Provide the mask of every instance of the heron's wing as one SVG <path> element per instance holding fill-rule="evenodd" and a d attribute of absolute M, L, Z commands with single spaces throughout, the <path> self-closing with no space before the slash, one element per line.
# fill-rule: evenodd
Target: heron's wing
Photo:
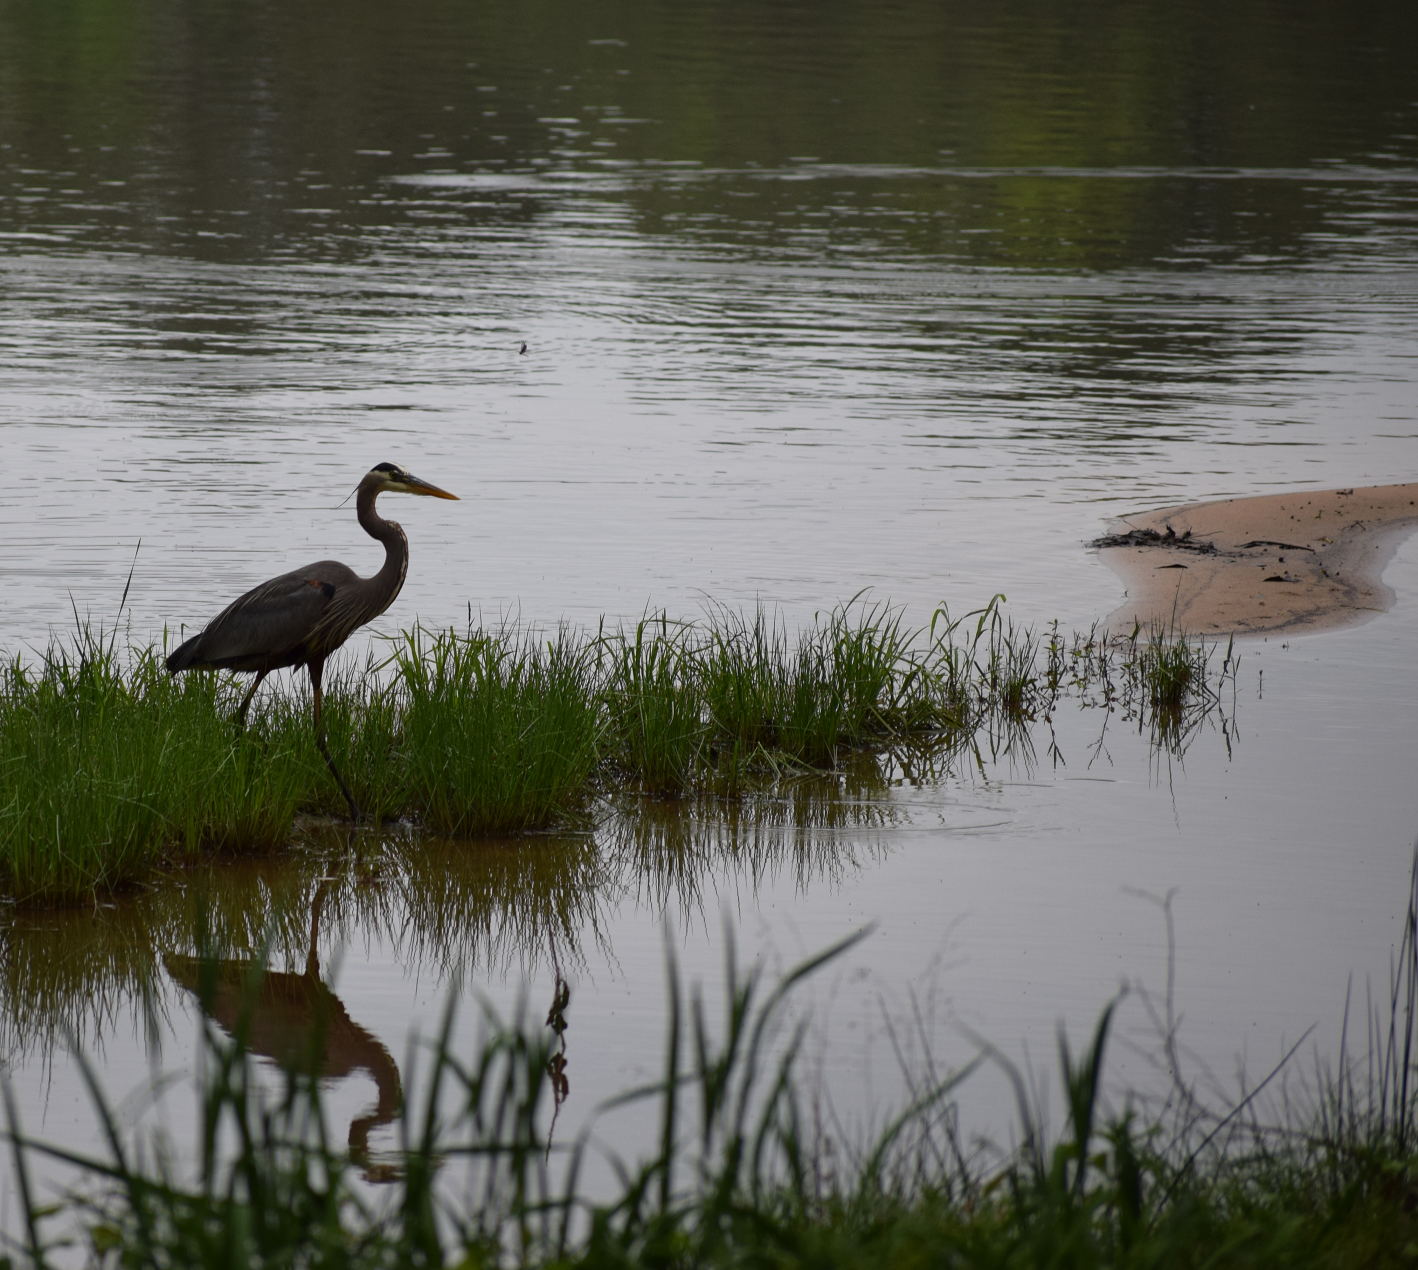
<path fill-rule="evenodd" d="M 169 660 L 170 670 L 193 668 L 248 670 L 272 669 L 300 662 L 304 642 L 311 635 L 340 589 L 359 580 L 352 570 L 338 562 L 324 561 L 269 580 L 238 598 L 213 620 L 201 634 L 180 647 Z"/>

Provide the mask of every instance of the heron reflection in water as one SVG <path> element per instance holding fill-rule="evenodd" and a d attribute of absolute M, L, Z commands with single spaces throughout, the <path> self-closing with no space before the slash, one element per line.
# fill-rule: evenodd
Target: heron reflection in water
<path fill-rule="evenodd" d="M 393 463 L 380 463 L 363 477 L 357 489 L 357 520 L 363 529 L 386 547 L 385 565 L 372 578 L 360 578 L 350 567 L 333 560 L 320 561 L 265 582 L 236 599 L 200 632 L 180 645 L 165 661 L 171 675 L 187 670 L 229 670 L 257 675 L 238 708 L 237 721 L 243 727 L 248 708 L 261 681 L 274 669 L 307 667 L 312 685 L 316 742 L 350 809 L 353 820 L 358 824 L 361 812 L 327 749 L 321 721 L 322 677 L 325 660 L 359 628 L 382 614 L 400 593 L 408 568 L 408 540 L 399 524 L 379 517 L 374 504 L 380 493 L 403 493 L 457 500 L 457 496 L 419 478 Z"/>
<path fill-rule="evenodd" d="M 399 1174 L 395 1168 L 370 1162 L 368 1143 L 371 1130 L 394 1122 L 403 1108 L 403 1089 L 397 1065 L 382 1042 L 352 1020 L 344 1005 L 321 979 L 317 943 L 321 916 L 329 881 L 320 884 L 313 901 L 309 948 L 303 974 L 267 971 L 256 985 L 251 982 L 255 963 L 250 958 L 210 960 L 174 954 L 164 955 L 164 963 L 171 978 L 195 997 L 204 1013 L 230 1037 L 240 1036 L 249 1052 L 272 1060 L 289 1069 L 313 1071 L 321 1078 L 342 1079 L 362 1070 L 374 1079 L 378 1095 L 374 1108 L 351 1121 L 348 1136 L 349 1155 L 370 1182 L 392 1182 Z"/>

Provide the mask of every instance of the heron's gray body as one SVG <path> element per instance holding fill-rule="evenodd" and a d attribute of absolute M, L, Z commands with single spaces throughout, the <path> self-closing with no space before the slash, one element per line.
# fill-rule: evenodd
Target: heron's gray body
<path fill-rule="evenodd" d="M 270 580 L 244 594 L 222 611 L 201 633 L 182 643 L 166 661 L 171 673 L 188 669 L 260 672 L 305 665 L 314 658 L 325 658 L 341 646 L 355 629 L 380 615 L 397 597 L 407 565 L 407 548 L 400 555 L 397 580 L 392 588 L 378 586 L 385 569 L 371 579 L 360 578 L 351 568 L 337 561 L 320 561 Z"/>
<path fill-rule="evenodd" d="M 360 812 L 326 750 L 321 725 L 321 681 L 324 662 L 354 631 L 383 613 L 399 594 L 407 572 L 408 540 L 398 523 L 381 519 L 374 507 L 379 493 L 387 491 L 457 498 L 387 462 L 376 466 L 360 482 L 357 500 L 357 519 L 366 532 L 385 545 L 385 565 L 371 578 L 362 578 L 340 561 L 321 561 L 270 580 L 239 596 L 197 635 L 185 641 L 167 658 L 166 667 L 173 674 L 188 670 L 229 670 L 257 675 L 237 713 L 244 727 L 245 713 L 259 684 L 272 670 L 305 666 L 311 678 L 316 739 L 357 820 Z"/>

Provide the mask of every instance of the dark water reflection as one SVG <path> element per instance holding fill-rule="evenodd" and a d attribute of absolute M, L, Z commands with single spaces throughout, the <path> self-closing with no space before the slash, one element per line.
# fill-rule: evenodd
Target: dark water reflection
<path fill-rule="evenodd" d="M 900 812 L 817 781 L 780 796 L 759 795 L 735 806 L 650 801 L 607 814 L 595 832 L 478 842 L 436 840 L 411 830 L 358 833 L 319 823 L 305 824 L 297 850 L 275 859 L 222 861 L 156 881 L 142 893 L 76 909 L 10 912 L 0 930 L 0 1060 L 14 1063 L 70 1040 L 101 1051 L 109 1038 L 139 1025 L 156 1045 L 173 1024 L 165 977 L 198 995 L 202 949 L 222 951 L 215 1016 L 229 1031 L 240 1006 L 239 984 L 261 958 L 272 968 L 260 1053 L 289 1059 L 300 1052 L 296 1013 L 311 1016 L 325 996 L 319 961 L 339 948 L 379 942 L 394 961 L 448 985 L 502 980 L 546 969 L 583 971 L 588 947 L 614 964 L 612 929 L 628 912 L 665 913 L 689 926 L 703 923 L 709 906 L 737 889 L 749 905 L 760 887 L 787 879 L 800 896 L 816 885 L 834 889 L 884 850 L 874 839 L 879 829 L 901 820 Z M 336 999 L 328 999 L 342 1037 L 362 1035 Z"/>
<path fill-rule="evenodd" d="M 326 1080 L 339 1081 L 361 1071 L 372 1077 L 378 1091 L 375 1106 L 352 1120 L 348 1128 L 349 1157 L 362 1167 L 367 1181 L 390 1181 L 396 1175 L 390 1167 L 370 1163 L 369 1138 L 371 1131 L 393 1123 L 403 1109 L 403 1088 L 398 1067 L 387 1048 L 375 1036 L 352 1020 L 344 1004 L 322 978 L 319 954 L 320 924 L 331 881 L 321 880 L 310 905 L 310 928 L 305 966 L 299 973 L 266 969 L 263 960 L 164 953 L 161 961 L 171 981 L 190 994 L 205 1016 L 230 1038 L 239 1038 L 253 1056 L 269 1059 L 288 1070 L 311 1072 Z"/>
<path fill-rule="evenodd" d="M 394 11 L 379 3 L 218 6 L 153 2 L 115 8 L 9 0 L 0 9 L 1 156 L 12 186 L 0 210 L 8 232 L 221 260 L 376 257 L 413 238 L 438 253 L 471 228 L 496 239 L 623 207 L 635 232 L 694 241 L 733 240 L 815 260 L 845 246 L 865 265 L 875 252 L 930 255 L 977 264 L 1077 269 L 1323 258 L 1336 250 L 1325 229 L 1334 214 L 1351 217 L 1346 238 L 1362 237 L 1361 220 L 1413 211 L 1396 180 L 1415 160 L 1412 50 L 1418 30 L 1411 6 L 1393 0 L 1350 12 L 1319 4 L 1088 6 L 893 3 L 874 6 L 622 3 L 590 10 L 546 0 L 509 9 L 430 0 Z M 445 184 L 390 181 L 413 172 L 466 174 Z"/>
<path fill-rule="evenodd" d="M 400 1066 L 379 1036 L 399 1027 L 409 1006 L 336 990 L 330 970 L 352 949 L 375 947 L 417 980 L 430 976 L 450 1003 L 487 985 L 552 973 L 546 1024 L 557 1035 L 550 1076 L 558 1114 L 577 1077 L 575 1009 L 566 975 L 584 982 L 591 951 L 597 964 L 617 964 L 611 933 L 617 923 L 661 915 L 684 928 L 700 927 L 735 889 L 750 908 L 759 890 L 787 877 L 801 898 L 814 886 L 835 889 L 882 851 L 874 832 L 900 818 L 887 804 L 864 801 L 834 781 L 815 781 L 773 798 L 765 793 L 731 805 L 647 801 L 606 813 L 596 832 L 483 842 L 438 841 L 412 831 L 357 832 L 320 822 L 305 825 L 298 851 L 268 860 L 223 861 L 156 881 L 141 894 L 105 901 L 90 910 L 12 911 L 0 925 L 0 1065 L 45 1068 L 76 1046 L 100 1058 L 140 1043 L 154 1061 L 182 1045 L 187 1003 L 227 1038 L 240 1037 L 253 1057 L 290 1070 L 316 1073 L 330 1088 L 368 1077 L 375 1084 L 372 1102 L 347 1113 L 349 1154 L 370 1183 L 392 1182 L 400 1173 L 384 1138 L 404 1107 Z M 577 1118 L 607 1091 L 596 1081 Z M 596 1077 L 607 1055 L 590 1058 Z"/>

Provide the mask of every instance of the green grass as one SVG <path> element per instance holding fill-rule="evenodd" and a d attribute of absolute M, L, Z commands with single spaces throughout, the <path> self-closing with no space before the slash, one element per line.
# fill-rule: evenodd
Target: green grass
<path fill-rule="evenodd" d="M 543 645 L 533 634 L 438 633 L 430 636 L 417 629 L 406 636 L 396 661 L 402 708 L 402 726 L 397 748 L 413 807 L 425 825 L 439 833 L 459 835 L 501 834 L 546 826 L 583 798 L 600 753 L 603 723 L 596 704 L 591 645 L 564 630 Z"/>
<path fill-rule="evenodd" d="M 367 1161 L 328 1132 L 314 1035 L 309 1062 L 294 1062 L 276 1088 L 259 1080 L 240 1017 L 229 1033 L 208 1020 L 203 1039 L 198 1167 L 192 1180 L 179 1180 L 171 1146 L 125 1136 L 93 1069 L 86 1067 L 103 1154 L 83 1156 L 26 1137 L 6 1086 L 9 1133 L 23 1208 L 22 1264 L 41 1265 L 62 1233 L 76 1234 L 96 1266 L 909 1267 L 1400 1267 L 1418 1260 L 1418 1107 L 1414 1078 L 1417 884 L 1389 1000 L 1371 1012 L 1366 1052 L 1317 1067 L 1308 1110 L 1293 1098 L 1279 1117 L 1266 1117 L 1260 1086 L 1231 1106 L 1205 1106 L 1176 1070 L 1174 1092 L 1151 1119 L 1127 1098 L 1119 1109 L 1105 1095 L 1104 1073 L 1114 1006 L 1105 1008 L 1085 1052 L 1076 1056 L 1061 1032 L 1057 1069 L 1066 1125 L 1051 1137 L 1029 1081 L 987 1045 L 962 1069 L 929 1079 L 876 1138 L 853 1144 L 820 1137 L 802 1064 L 806 1028 L 793 1003 L 795 988 L 857 942 L 853 935 L 774 981 L 738 967 L 729 940 L 723 1015 L 711 1019 L 698 989 L 686 991 L 670 954 L 661 1075 L 606 1106 L 640 1105 L 656 1126 L 655 1147 L 641 1160 L 619 1162 L 613 1194 L 592 1200 L 581 1183 L 595 1121 L 572 1142 L 553 1136 L 555 1033 L 485 1013 L 482 1040 L 464 1057 L 450 1050 L 452 1016 L 416 1071 L 407 1069 L 398 1147 L 378 1159 L 383 1194 L 355 1184 Z M 956 1126 L 973 1071 L 999 1063 L 1019 1091 L 1018 1148 L 1003 1154 L 965 1147 Z M 43 1156 L 80 1168 L 88 1182 L 58 1210 L 38 1206 L 30 1177 Z M 258 1005 L 260 972 L 254 962 L 245 990 L 251 1018 Z"/>
<path fill-rule="evenodd" d="M 963 726 L 967 712 L 950 685 L 931 675 L 929 652 L 902 625 L 901 616 L 884 606 L 850 603 L 794 634 L 760 604 L 751 617 L 723 606 L 711 608 L 704 623 L 672 623 L 663 615 L 601 638 L 603 694 L 608 716 L 609 756 L 619 774 L 654 792 L 678 794 L 719 784 L 735 789 L 745 772 L 833 768 L 851 750 L 909 736 L 936 736 Z"/>
<path fill-rule="evenodd" d="M 122 668 L 110 644 L 83 632 L 72 647 L 53 646 L 37 668 L 13 661 L 0 670 L 0 862 L 12 892 L 21 898 L 71 894 L 119 885 L 143 874 L 157 859 L 212 848 L 272 849 L 287 841 L 293 816 L 318 776 L 311 741 L 284 711 L 272 712 L 240 739 L 226 718 L 235 703 L 225 685 L 200 677 L 170 680 L 152 650 L 141 650 Z"/>
<path fill-rule="evenodd" d="M 411 794 L 406 766 L 399 757 L 405 731 L 403 705 L 398 682 L 384 679 L 372 662 L 359 671 L 346 662 L 325 678 L 324 717 L 328 744 L 363 814 L 377 823 L 401 817 L 409 806 Z M 306 809 L 331 816 L 348 816 L 348 808 L 336 784 L 325 775 L 311 792 Z M 267 710 L 295 715 L 294 724 L 309 727 L 310 705 L 306 692 L 280 697 Z M 302 671 L 301 688 L 307 687 Z"/>
<path fill-rule="evenodd" d="M 606 754 L 616 772 L 639 781 L 644 788 L 654 793 L 678 793 L 690 785 L 706 763 L 711 729 L 696 663 L 696 630 L 691 626 L 670 623 L 663 615 L 657 620 L 642 620 L 631 635 L 624 632 L 603 641 L 601 674 L 607 719 Z"/>
<path fill-rule="evenodd" d="M 1046 641 L 1006 619 L 997 596 L 985 608 L 954 619 L 942 609 L 925 630 L 907 630 L 898 611 L 854 599 L 795 632 L 761 605 L 750 614 L 715 606 L 697 623 L 647 617 L 633 628 L 592 634 L 562 628 L 550 640 L 531 630 L 409 631 L 380 666 L 335 668 L 327 678 L 325 717 L 329 745 L 360 806 L 374 821 L 407 818 L 441 834 L 474 836 L 542 829 L 576 820 L 596 794 L 633 788 L 659 796 L 744 798 L 755 786 L 850 768 L 862 752 L 883 755 L 902 770 L 928 777 L 983 740 L 993 753 L 1027 751 L 1031 722 L 1051 715 L 1065 698 L 1121 710 L 1157 746 L 1179 752 L 1218 708 L 1220 688 L 1235 671 L 1230 649 L 1217 675 L 1208 645 L 1171 631 L 1111 640 L 1094 632 Z M 14 659 L 0 672 L 0 886 L 21 899 L 71 898 L 139 881 L 157 861 L 187 859 L 204 850 L 255 851 L 283 846 L 297 811 L 340 816 L 345 803 L 315 748 L 305 675 L 262 692 L 241 735 L 231 720 L 244 682 L 229 676 L 166 676 L 156 649 L 115 650 L 115 641 L 82 627 L 72 642 L 54 644 L 36 666 Z"/>

